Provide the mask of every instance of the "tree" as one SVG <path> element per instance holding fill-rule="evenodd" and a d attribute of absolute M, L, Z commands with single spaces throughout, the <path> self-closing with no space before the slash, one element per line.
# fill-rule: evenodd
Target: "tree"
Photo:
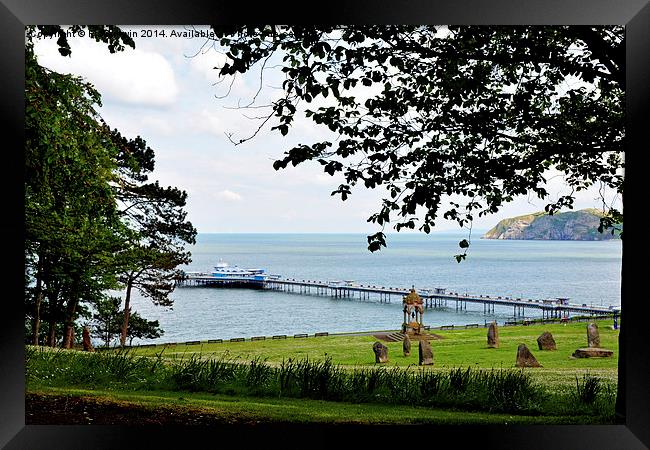
<path fill-rule="evenodd" d="M 131 293 L 134 288 L 157 305 L 170 306 L 174 303 L 169 295 L 175 287 L 175 282 L 180 275 L 177 266 L 191 263 L 191 253 L 185 249 L 185 244 L 194 244 L 197 231 L 186 218 L 187 213 L 183 209 L 186 203 L 187 192 L 171 187 L 164 188 L 157 183 L 146 183 L 149 174 L 154 168 L 154 152 L 141 137 L 131 140 L 124 138 L 117 130 L 113 130 L 112 135 L 113 141 L 120 150 L 120 181 L 118 191 L 118 199 L 121 205 L 120 215 L 132 232 L 129 238 L 129 249 L 120 256 L 120 280 L 126 287 L 123 321 L 120 336 L 120 344 L 124 347 L 129 331 Z"/>
<path fill-rule="evenodd" d="M 55 342 L 56 323 L 65 322 L 64 347 L 71 347 L 73 327 L 80 302 L 90 302 L 104 290 L 116 287 L 116 281 L 111 262 L 113 255 L 121 248 L 123 227 L 118 217 L 112 184 L 115 180 L 114 147 L 106 145 L 104 127 L 100 122 L 94 106 L 99 103 L 99 94 L 87 83 L 76 77 L 58 74 L 41 67 L 36 61 L 30 41 L 26 47 L 26 129 L 25 154 L 26 158 L 25 207 L 26 236 L 25 247 L 27 256 L 26 299 L 33 298 L 32 329 L 34 345 L 39 342 L 41 307 L 46 300 L 50 310 L 49 342 Z M 29 284 L 31 277 L 35 279 L 33 289 Z"/>
<path fill-rule="evenodd" d="M 159 321 L 157 320 L 150 321 L 140 316 L 137 312 L 133 312 L 130 317 L 129 330 L 129 345 L 131 346 L 134 338 L 143 339 L 156 339 L 161 337 L 165 332 L 160 327 Z"/>
<path fill-rule="evenodd" d="M 386 245 L 383 230 L 397 216 L 396 230 L 410 227 L 429 233 L 439 216 L 456 221 L 462 227 L 470 227 L 474 217 L 494 213 L 517 196 L 531 193 L 549 202 L 544 209 L 549 215 L 564 207 L 572 207 L 576 192 L 597 184 L 623 194 L 623 161 L 625 62 L 624 27 L 552 26 L 347 26 L 213 26 L 218 44 L 223 48 L 228 60 L 219 69 L 220 76 L 229 77 L 259 68 L 261 79 L 272 65 L 284 75 L 280 96 L 267 105 L 247 105 L 268 112 L 261 115 L 259 128 L 247 137 L 232 140 L 236 145 L 250 139 L 267 123 L 275 124 L 271 128 L 286 136 L 301 106 L 306 106 L 305 116 L 336 134 L 336 139 L 298 145 L 287 150 L 284 157 L 273 164 L 276 170 L 316 160 L 329 175 L 342 174 L 345 180 L 333 193 L 345 201 L 356 185 L 387 190 L 380 209 L 367 220 L 381 226 L 381 231 L 368 237 L 368 250 L 375 251 Z M 569 192 L 552 202 L 545 187 L 546 175 L 551 168 L 564 174 Z M 601 222 L 601 231 L 622 220 L 621 212 L 603 207 L 608 213 Z M 459 244 L 465 253 L 455 256 L 460 263 L 470 244 L 465 238 Z M 321 105 L 309 110 L 310 102 Z"/>
<path fill-rule="evenodd" d="M 92 85 L 79 78 L 50 71 L 39 65 L 33 51 L 33 39 L 56 36 L 60 54 L 67 57 L 71 52 L 66 33 L 61 26 L 29 26 L 27 30 L 26 57 L 26 242 L 25 301 L 28 311 L 26 324 L 34 344 L 43 340 L 42 317 L 47 319 L 47 342 L 56 346 L 57 333 L 63 332 L 63 347 L 70 348 L 73 343 L 75 322 L 80 316 L 89 317 L 88 304 L 100 308 L 100 316 L 115 308 L 104 292 L 120 287 L 120 281 L 127 289 L 121 341 L 124 346 L 130 312 L 130 292 L 135 287 L 157 304 L 172 305 L 168 295 L 173 289 L 178 265 L 190 262 L 190 253 L 184 247 L 184 243 L 194 243 L 196 232 L 183 210 L 188 194 L 173 187 L 162 188 L 158 183 L 145 183 L 154 166 L 154 153 L 140 137 L 130 141 L 108 127 L 96 110 L 102 99 Z M 87 27 L 90 37 L 107 44 L 111 52 L 123 50 L 126 44 L 134 48 L 133 40 L 116 26 L 72 26 L 69 31 L 76 32 Z M 162 333 L 156 321 L 150 322 L 136 316 L 137 333 L 151 335 Z M 106 328 L 106 339 L 110 339 L 110 328 Z"/>
<path fill-rule="evenodd" d="M 109 348 L 115 336 L 119 334 L 122 315 L 120 311 L 121 297 L 108 296 L 95 303 L 95 311 L 92 317 L 92 331 L 94 336 L 102 339 L 106 348 Z"/>
<path fill-rule="evenodd" d="M 92 323 L 93 335 L 103 340 L 105 347 L 109 348 L 115 337 L 120 335 L 124 318 L 124 311 L 120 309 L 121 301 L 121 297 L 108 296 L 96 305 Z M 159 320 L 150 321 L 142 317 L 135 311 L 130 315 L 129 324 L 129 345 L 132 345 L 133 338 L 146 339 L 155 339 L 160 337 L 165 333 L 160 327 Z"/>

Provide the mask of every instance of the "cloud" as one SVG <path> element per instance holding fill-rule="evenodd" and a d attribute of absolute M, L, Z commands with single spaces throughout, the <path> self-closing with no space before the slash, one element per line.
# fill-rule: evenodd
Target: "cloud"
<path fill-rule="evenodd" d="M 239 201 L 243 200 L 242 199 L 241 195 L 232 191 L 228 190 L 224 190 L 217 193 L 217 197 L 224 200 L 234 202 Z"/>
<path fill-rule="evenodd" d="M 215 82 L 219 80 L 218 68 L 222 67 L 229 59 L 224 54 L 219 52 L 211 46 L 205 49 L 201 49 L 196 55 L 192 55 L 188 58 L 190 62 L 190 67 L 205 78 L 207 80 L 211 82 Z"/>
<path fill-rule="evenodd" d="M 56 43 L 50 39 L 37 42 L 35 46 L 36 53 L 41 64 L 55 71 L 80 75 L 95 86 L 102 95 L 118 102 L 126 104 L 159 107 L 174 104 L 178 96 L 179 90 L 173 69 L 167 59 L 157 52 L 128 48 L 124 51 L 111 54 L 105 45 L 82 39 L 71 40 L 72 55 L 68 58 L 58 55 Z"/>

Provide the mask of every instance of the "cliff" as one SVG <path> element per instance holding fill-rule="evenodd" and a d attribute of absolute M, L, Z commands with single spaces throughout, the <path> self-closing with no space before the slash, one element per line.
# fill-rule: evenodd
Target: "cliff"
<path fill-rule="evenodd" d="M 497 225 L 482 236 L 482 238 L 489 239 L 547 240 L 598 240 L 619 239 L 617 231 L 613 236 L 610 229 L 602 233 L 598 232 L 599 220 L 603 215 L 602 211 L 595 209 L 584 209 L 582 210 L 559 213 L 550 216 L 542 212 L 538 212 L 502 220 Z"/>

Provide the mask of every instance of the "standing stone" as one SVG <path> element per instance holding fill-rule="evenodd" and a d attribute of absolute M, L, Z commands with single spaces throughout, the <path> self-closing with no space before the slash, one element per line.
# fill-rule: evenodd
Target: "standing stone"
<path fill-rule="evenodd" d="M 375 359 L 376 363 L 383 363 L 388 362 L 388 347 L 385 346 L 379 342 L 375 342 L 373 346 L 373 350 L 375 354 Z"/>
<path fill-rule="evenodd" d="M 556 343 L 551 333 L 544 331 L 537 339 L 539 350 L 556 350 Z"/>
<path fill-rule="evenodd" d="M 419 341 L 419 365 L 433 365 L 433 353 L 432 348 L 430 343 L 427 339 L 423 339 Z"/>
<path fill-rule="evenodd" d="M 411 343 L 410 339 L 408 335 L 405 335 L 404 339 L 403 340 L 403 350 L 404 356 L 410 356 L 411 347 Z"/>
<path fill-rule="evenodd" d="M 499 346 L 499 342 L 498 329 L 496 321 L 493 321 L 489 326 L 487 336 L 487 344 L 489 348 L 498 348 Z"/>
<path fill-rule="evenodd" d="M 88 327 L 84 327 L 83 330 L 82 336 L 83 340 L 83 347 L 84 351 L 94 352 L 94 349 L 91 342 L 90 337 L 90 333 Z"/>
<path fill-rule="evenodd" d="M 588 348 L 600 348 L 600 341 L 598 327 L 596 323 L 589 323 L 587 327 L 587 332 Z"/>
<path fill-rule="evenodd" d="M 519 344 L 517 352 L 516 367 L 542 367 L 536 359 L 532 354 L 525 344 Z"/>

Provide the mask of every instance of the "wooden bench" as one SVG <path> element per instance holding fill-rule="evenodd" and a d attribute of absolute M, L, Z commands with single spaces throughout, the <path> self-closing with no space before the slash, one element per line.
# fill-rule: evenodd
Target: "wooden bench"
<path fill-rule="evenodd" d="M 318 332 L 317 334 L 316 332 L 314 336 L 317 337 L 324 336 L 328 336 L 329 333 L 327 332 Z"/>
<path fill-rule="evenodd" d="M 206 342 L 210 343 L 221 343 L 224 341 L 221 339 L 211 339 Z"/>
<path fill-rule="evenodd" d="M 294 338 L 307 338 L 308 336 L 308 334 L 306 333 L 302 333 L 300 334 L 296 334 L 295 333 Z"/>
<path fill-rule="evenodd" d="M 254 337 L 251 337 L 251 341 L 265 340 L 267 338 L 264 336 L 258 336 Z"/>
<path fill-rule="evenodd" d="M 231 337 L 230 342 L 241 342 L 245 341 L 245 338 L 241 337 L 237 338 L 232 338 Z"/>
<path fill-rule="evenodd" d="M 274 339 L 285 339 L 288 337 L 285 335 L 275 335 L 271 338 Z"/>

